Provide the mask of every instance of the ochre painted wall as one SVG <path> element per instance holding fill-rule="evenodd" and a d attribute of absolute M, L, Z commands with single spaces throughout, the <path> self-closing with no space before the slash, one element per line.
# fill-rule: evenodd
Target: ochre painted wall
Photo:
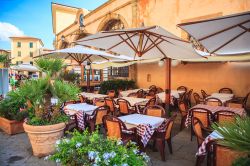
<path fill-rule="evenodd" d="M 192 89 L 196 92 L 200 93 L 201 88 L 208 93 L 218 92 L 219 88 L 227 87 L 231 88 L 236 96 L 245 96 L 250 90 L 250 62 L 231 62 L 229 63 L 196 63 L 180 64 L 176 66 L 171 68 L 172 70 L 172 75 L 171 79 L 172 89 L 176 89 L 177 87 L 182 85 L 186 86 L 190 89 Z M 137 67 L 138 74 L 137 77 L 137 83 L 139 87 L 144 88 L 149 87 L 152 83 L 165 89 L 165 74 L 166 76 L 165 66 L 161 67 L 158 66 L 158 63 L 152 63 L 148 64 L 138 64 Z M 147 82 L 147 74 L 151 74 L 151 82 Z"/>

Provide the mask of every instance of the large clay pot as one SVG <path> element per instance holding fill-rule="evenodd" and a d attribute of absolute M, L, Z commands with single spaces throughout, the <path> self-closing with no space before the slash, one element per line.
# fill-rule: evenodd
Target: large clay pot
<path fill-rule="evenodd" d="M 0 118 L 0 127 L 2 130 L 8 134 L 13 135 L 15 134 L 24 132 L 23 123 L 23 121 L 19 122 L 14 120 L 9 120 L 5 118 L 1 117 Z"/>
<path fill-rule="evenodd" d="M 62 137 L 64 132 L 64 128 L 66 127 L 65 123 L 61 123 L 53 125 L 39 126 L 35 126 L 29 125 L 26 123 L 24 123 L 23 126 L 26 133 L 28 134 L 30 142 L 32 147 L 33 153 L 34 156 L 41 157 L 47 156 L 54 153 L 55 151 L 55 145 L 56 141 Z"/>

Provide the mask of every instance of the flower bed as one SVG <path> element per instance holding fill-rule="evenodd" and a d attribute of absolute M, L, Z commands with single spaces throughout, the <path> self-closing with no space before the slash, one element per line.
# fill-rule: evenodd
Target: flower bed
<path fill-rule="evenodd" d="M 118 140 L 106 139 L 96 131 L 91 134 L 87 131 L 82 134 L 76 131 L 72 134 L 72 138 L 70 139 L 65 138 L 57 141 L 57 146 L 56 144 L 57 149 L 55 154 L 51 156 L 46 157 L 45 159 L 53 160 L 64 165 L 82 165 L 89 166 L 87 165 L 101 166 L 105 165 L 128 166 L 140 166 L 147 165 L 150 159 L 145 153 L 139 153 L 138 147 L 132 142 L 127 143 L 129 144 L 123 145 L 122 141 Z"/>

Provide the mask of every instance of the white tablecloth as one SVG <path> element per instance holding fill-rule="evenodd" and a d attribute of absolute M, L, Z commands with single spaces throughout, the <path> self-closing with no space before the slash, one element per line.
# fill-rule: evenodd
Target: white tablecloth
<path fill-rule="evenodd" d="M 129 115 L 118 117 L 121 121 L 123 121 L 128 128 L 135 127 L 139 125 L 140 124 L 146 124 L 144 125 L 150 124 L 153 128 L 157 128 L 163 123 L 164 119 L 164 118 L 157 117 L 151 116 L 140 114 L 131 114 Z"/>
<path fill-rule="evenodd" d="M 86 113 L 87 114 L 91 115 L 93 111 L 98 107 L 96 106 L 84 103 L 80 103 L 78 104 L 70 104 L 64 107 L 65 112 L 70 115 L 72 115 L 79 111 L 82 111 Z"/>
<path fill-rule="evenodd" d="M 121 98 L 126 100 L 132 105 L 130 106 L 134 106 L 140 104 L 145 104 L 150 100 L 145 98 L 141 98 L 127 97 L 121 97 Z M 117 99 L 116 100 L 117 102 Z"/>
<path fill-rule="evenodd" d="M 109 96 L 107 95 L 100 94 L 90 93 L 82 92 L 81 95 L 82 95 L 90 100 L 92 100 L 96 98 L 104 98 Z"/>
<path fill-rule="evenodd" d="M 224 103 L 230 100 L 234 97 L 234 94 L 219 93 L 212 93 L 211 96 L 207 97 L 208 98 L 212 97 L 220 99 L 222 102 L 223 103 Z"/>
<path fill-rule="evenodd" d="M 141 89 L 131 89 L 133 90 L 121 91 L 120 94 L 121 97 L 126 97 L 131 93 L 135 93 L 139 90 Z M 148 91 L 150 90 L 148 89 L 142 89 L 147 92 Z"/>
<path fill-rule="evenodd" d="M 171 90 L 171 96 L 177 99 L 181 96 L 179 95 L 185 93 L 185 91 L 178 90 L 180 91 L 175 90 Z M 165 102 L 165 92 L 160 92 L 162 93 L 158 93 L 157 95 L 162 102 Z"/>

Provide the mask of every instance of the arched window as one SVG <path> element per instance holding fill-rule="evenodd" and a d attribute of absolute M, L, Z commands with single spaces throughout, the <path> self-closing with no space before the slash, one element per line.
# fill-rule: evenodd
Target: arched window
<path fill-rule="evenodd" d="M 113 19 L 109 21 L 108 21 L 104 27 L 103 26 L 103 31 L 110 31 L 115 30 L 124 29 L 124 25 L 122 21 L 118 19 Z"/>

